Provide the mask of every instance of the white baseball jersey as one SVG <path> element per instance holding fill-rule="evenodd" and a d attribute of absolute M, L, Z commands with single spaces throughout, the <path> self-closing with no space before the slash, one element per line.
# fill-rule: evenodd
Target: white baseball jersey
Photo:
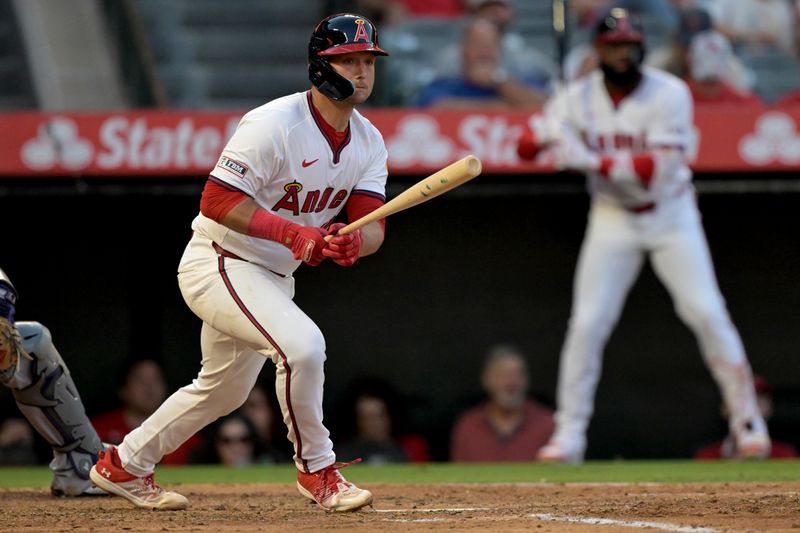
<path fill-rule="evenodd" d="M 350 120 L 349 135 L 336 153 L 321 129 L 321 119 L 311 104 L 310 92 L 293 94 L 270 102 L 247 113 L 242 119 L 211 173 L 211 178 L 224 186 L 238 189 L 254 199 L 259 206 L 274 214 L 305 226 L 323 226 L 332 220 L 341 210 L 352 192 L 356 190 L 384 198 L 387 173 L 387 153 L 382 136 L 374 126 L 355 110 Z M 291 250 L 279 243 L 238 233 L 200 214 L 191 225 L 194 230 L 242 258 L 286 275 L 291 274 L 301 262 L 293 258 Z"/>
<path fill-rule="evenodd" d="M 127 471 L 142 476 L 151 472 L 156 463 L 208 423 L 240 406 L 246 399 L 268 357 L 276 364 L 276 391 L 299 470 L 315 472 L 334 463 L 333 445 L 323 422 L 322 404 L 324 382 L 325 340 L 318 326 L 293 302 L 294 280 L 291 274 L 300 263 L 283 244 L 238 233 L 200 214 L 193 222 L 194 233 L 178 266 L 178 282 L 187 304 L 204 323 L 201 334 L 202 368 L 195 381 L 171 395 L 141 426 L 127 435 L 118 452 Z M 246 114 L 225 148 L 209 179 L 227 188 L 242 191 L 267 211 L 305 226 L 321 226 L 332 220 L 341 210 L 354 192 L 385 198 L 387 152 L 381 134 L 355 110 L 349 119 L 349 134 L 339 146 L 325 136 L 322 119 L 311 103 L 311 93 L 298 93 L 271 102 Z M 220 253 L 213 242 L 238 257 Z"/>
<path fill-rule="evenodd" d="M 556 430 L 550 444 L 541 451 L 541 457 L 581 461 L 586 447 L 586 431 L 594 408 L 593 400 L 601 372 L 603 350 L 624 305 L 625 299 L 647 258 L 672 297 L 679 316 L 696 334 L 703 358 L 717 382 L 730 413 L 730 428 L 742 441 L 754 432 L 761 443 L 769 441 L 764 420 L 758 411 L 750 369 L 739 334 L 730 319 L 718 286 L 694 195 L 689 194 L 691 174 L 685 157 L 670 157 L 670 163 L 655 171 L 648 185 L 635 178 L 616 180 L 593 173 L 587 176 L 593 202 L 575 276 L 572 308 L 567 335 L 561 353 L 557 397 Z M 692 100 L 685 83 L 671 75 L 645 67 L 640 84 L 616 105 L 606 89 L 600 69 L 570 85 L 548 108 L 546 114 L 551 131 L 574 137 L 577 132 L 591 151 L 607 155 L 631 154 L 669 147 L 693 154 Z"/>
<path fill-rule="evenodd" d="M 665 147 L 681 149 L 688 155 L 695 153 L 695 136 L 692 122 L 693 103 L 690 91 L 683 81 L 669 73 L 645 67 L 640 85 L 616 106 L 604 85 L 603 73 L 598 69 L 574 83 L 548 108 L 547 113 L 554 119 L 570 125 L 578 132 L 589 148 L 602 154 L 611 155 L 618 152 L 638 152 Z M 597 174 L 588 176 L 588 185 L 591 193 L 622 207 L 635 207 L 677 194 L 691 181 L 692 174 L 687 164 L 683 164 L 669 175 L 659 177 L 647 189 L 636 183 L 615 183 Z"/>

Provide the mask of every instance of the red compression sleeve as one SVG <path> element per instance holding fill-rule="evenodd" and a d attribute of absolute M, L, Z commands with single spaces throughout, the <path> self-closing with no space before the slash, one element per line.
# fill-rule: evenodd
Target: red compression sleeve
<path fill-rule="evenodd" d="M 605 178 L 609 178 L 610 174 L 611 168 L 614 162 L 613 158 L 606 156 L 602 156 L 600 166 L 598 170 L 598 173 Z"/>
<path fill-rule="evenodd" d="M 227 213 L 247 197 L 246 193 L 236 190 L 227 188 L 211 180 L 207 180 L 201 196 L 200 205 L 201 213 L 205 216 L 219 223 L 220 223 Z"/>
<path fill-rule="evenodd" d="M 285 242 L 285 236 L 289 230 L 298 225 L 277 215 L 272 214 L 262 208 L 258 208 L 254 213 L 249 223 L 247 231 L 248 235 L 278 242 L 285 245 L 292 244 Z"/>
<path fill-rule="evenodd" d="M 353 222 L 384 205 L 385 201 L 376 196 L 372 196 L 373 192 L 368 194 L 356 192 L 348 200 L 346 204 L 347 217 L 349 222 Z M 382 230 L 385 232 L 386 219 L 384 218 L 378 220 Z"/>
<path fill-rule="evenodd" d="M 634 172 L 641 182 L 646 185 L 649 184 L 653 177 L 655 169 L 655 159 L 652 153 L 647 152 L 636 154 L 631 156 L 631 162 Z M 609 178 L 615 160 L 609 156 L 602 156 L 601 163 L 598 173 L 605 178 Z"/>

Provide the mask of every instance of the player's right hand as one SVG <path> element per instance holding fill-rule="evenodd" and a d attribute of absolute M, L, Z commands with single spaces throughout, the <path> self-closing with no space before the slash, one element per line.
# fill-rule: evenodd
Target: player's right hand
<path fill-rule="evenodd" d="M 292 250 L 294 258 L 302 261 L 311 266 L 318 266 L 325 258 L 322 252 L 326 245 L 324 238 L 327 234 L 325 230 L 318 227 L 304 226 L 294 226 L 288 230 L 282 241 L 284 245 Z"/>
<path fill-rule="evenodd" d="M 565 129 L 560 136 L 554 150 L 554 165 L 557 170 L 572 170 L 580 172 L 594 172 L 599 170 L 601 165 L 601 159 L 600 155 L 593 151 L 575 134 Z"/>

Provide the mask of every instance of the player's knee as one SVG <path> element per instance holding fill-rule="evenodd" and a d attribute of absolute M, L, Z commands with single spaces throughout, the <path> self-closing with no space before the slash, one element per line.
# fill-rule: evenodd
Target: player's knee
<path fill-rule="evenodd" d="M 606 315 L 599 311 L 597 312 L 586 312 L 580 313 L 572 317 L 569 324 L 570 335 L 574 337 L 585 338 L 592 338 L 601 337 L 608 334 L 614 322 Z"/>
<path fill-rule="evenodd" d="M 690 327 L 696 331 L 713 331 L 723 327 L 727 327 L 729 320 L 724 304 L 718 302 L 697 300 L 685 302 L 677 307 L 676 312 Z"/>
<path fill-rule="evenodd" d="M 286 357 L 288 363 L 293 367 L 314 367 L 323 365 L 326 357 L 325 352 L 325 340 L 318 328 L 309 334 L 301 336 L 297 336 L 281 347 L 282 351 Z"/>

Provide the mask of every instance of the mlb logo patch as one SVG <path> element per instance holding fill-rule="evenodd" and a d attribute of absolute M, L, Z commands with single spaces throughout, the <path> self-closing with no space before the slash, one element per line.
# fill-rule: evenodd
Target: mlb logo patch
<path fill-rule="evenodd" d="M 218 162 L 217 166 L 225 169 L 241 178 L 243 178 L 248 170 L 248 167 L 241 163 L 235 160 L 229 158 L 223 155 Z"/>

